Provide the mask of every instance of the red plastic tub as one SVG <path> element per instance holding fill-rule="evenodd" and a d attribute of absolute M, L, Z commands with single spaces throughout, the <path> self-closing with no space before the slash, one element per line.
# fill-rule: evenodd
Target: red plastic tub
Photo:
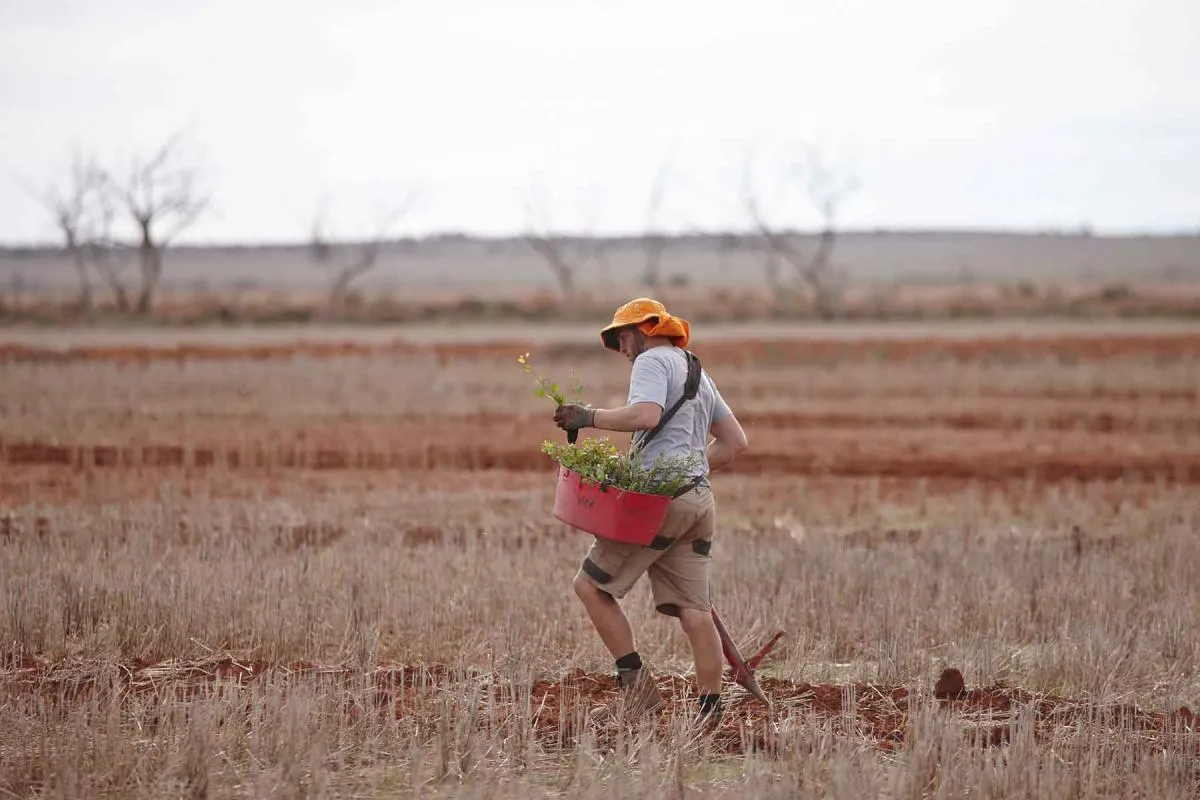
<path fill-rule="evenodd" d="M 663 523 L 671 500 L 669 496 L 628 491 L 583 480 L 580 475 L 560 465 L 558 471 L 553 516 L 561 521 L 599 537 L 615 541 L 644 545 L 650 544 L 657 535 Z"/>

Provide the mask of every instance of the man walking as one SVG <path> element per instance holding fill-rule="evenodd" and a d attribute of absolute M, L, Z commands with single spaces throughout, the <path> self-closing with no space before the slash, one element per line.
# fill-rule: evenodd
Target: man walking
<path fill-rule="evenodd" d="M 618 602 L 644 574 L 648 574 L 656 611 L 677 618 L 690 644 L 694 662 L 700 718 L 719 718 L 723 655 L 720 638 L 711 615 L 709 571 L 717 511 L 707 475 L 730 464 L 747 445 L 746 434 L 714 383 L 686 349 L 691 334 L 687 320 L 670 315 L 661 302 L 641 297 L 620 307 L 600 335 L 605 348 L 620 352 L 633 364 L 626 406 L 606 410 L 572 403 L 557 407 L 554 418 L 559 427 L 568 431 L 589 428 L 632 433 L 631 449 L 640 448 L 640 457 L 649 467 L 659 455 L 697 455 L 688 488 L 672 500 L 657 538 L 648 547 L 595 538 L 572 584 L 601 639 L 615 660 L 621 690 L 616 714 L 623 719 L 659 709 L 664 703 L 648 667 L 643 666 L 630 625 Z M 694 399 L 684 399 L 690 364 L 697 383 Z"/>

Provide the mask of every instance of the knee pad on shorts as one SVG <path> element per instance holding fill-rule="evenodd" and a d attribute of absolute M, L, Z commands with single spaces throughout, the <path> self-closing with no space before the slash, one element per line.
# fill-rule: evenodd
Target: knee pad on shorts
<path fill-rule="evenodd" d="M 613 580 L 613 576 L 601 569 L 596 563 L 589 558 L 585 558 L 581 566 L 582 572 L 595 581 L 600 584 L 608 584 Z"/>

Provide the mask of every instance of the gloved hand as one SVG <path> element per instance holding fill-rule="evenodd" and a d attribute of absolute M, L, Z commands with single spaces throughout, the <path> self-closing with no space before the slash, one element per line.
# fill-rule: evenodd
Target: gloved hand
<path fill-rule="evenodd" d="M 571 431 L 593 426 L 594 422 L 594 409 L 578 403 L 566 403 L 555 408 L 554 422 L 562 429 Z"/>

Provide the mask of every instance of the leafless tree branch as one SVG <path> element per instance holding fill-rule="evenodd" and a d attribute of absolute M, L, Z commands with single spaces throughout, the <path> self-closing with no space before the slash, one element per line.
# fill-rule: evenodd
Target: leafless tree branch
<path fill-rule="evenodd" d="M 779 260 L 792 267 L 797 280 L 811 292 L 816 310 L 824 318 L 836 317 L 840 304 L 839 277 L 832 261 L 838 237 L 837 214 L 841 204 L 857 187 L 857 181 L 845 171 L 831 168 L 817 148 L 805 147 L 803 158 L 786 161 L 781 167 L 771 169 L 788 191 L 802 190 L 808 201 L 817 210 L 821 221 L 815 249 L 810 253 L 802 251 L 796 244 L 792 230 L 770 221 L 763 207 L 763 191 L 758 182 L 755 153 L 748 151 L 743 170 L 743 201 L 751 221 L 764 243 L 767 255 L 768 280 L 774 291 L 783 288 L 777 272 Z"/>
<path fill-rule="evenodd" d="M 88 268 L 88 214 L 92 196 L 96 185 L 96 168 L 93 161 L 76 152 L 73 157 L 69 173 L 69 183 L 64 191 L 52 184 L 39 198 L 44 207 L 50 212 L 63 239 L 64 246 L 71 260 L 79 282 L 78 308 L 83 311 L 90 311 L 93 305 L 93 290 Z"/>
<path fill-rule="evenodd" d="M 91 263 L 95 266 L 112 293 L 118 311 L 127 312 L 131 306 L 128 289 L 124 277 L 124 269 L 129 263 L 128 256 L 135 249 L 114 237 L 113 230 L 117 215 L 117 201 L 100 174 L 101 185 L 94 196 L 95 202 L 94 229 L 89 245 Z"/>
<path fill-rule="evenodd" d="M 577 297 L 577 272 L 591 261 L 603 259 L 605 255 L 603 241 L 593 234 L 597 207 L 593 206 L 585 211 L 584 225 L 587 232 L 577 237 L 553 234 L 549 232 L 547 202 L 542 186 L 535 184 L 529 191 L 524 200 L 527 224 L 523 237 L 528 246 L 544 260 L 558 283 L 563 299 L 569 303 Z"/>
<path fill-rule="evenodd" d="M 123 311 L 128 309 L 127 293 L 120 279 L 119 262 L 115 255 L 120 246 L 114 242 L 112 231 L 115 218 L 114 200 L 105 172 L 92 154 L 85 156 L 77 150 L 73 155 L 65 186 L 51 184 L 44 192 L 29 192 L 53 217 L 78 278 L 79 290 L 77 305 L 81 311 L 90 312 L 94 305 L 94 287 L 91 272 L 95 270 L 112 291 L 118 309 Z"/>
<path fill-rule="evenodd" d="M 329 277 L 329 289 L 326 304 L 326 317 L 333 317 L 341 311 L 352 283 L 375 267 L 384 241 L 396 225 L 416 207 L 420 192 L 415 187 L 398 193 L 387 207 L 377 210 L 373 232 L 366 240 L 354 243 L 344 242 L 331 242 L 326 233 L 328 210 L 327 202 L 323 200 L 314 214 L 310 240 L 310 258 L 327 271 Z"/>
<path fill-rule="evenodd" d="M 657 291 L 661 289 L 662 283 L 661 271 L 663 255 L 670 240 L 658 227 L 661 208 L 672 171 L 671 159 L 668 155 L 660 164 L 651 181 L 646 210 L 644 232 L 646 260 L 643 283 Z"/>
<path fill-rule="evenodd" d="M 141 280 L 136 307 L 138 313 L 149 314 L 163 267 L 163 249 L 194 222 L 210 206 L 211 196 L 198 187 L 198 168 L 183 161 L 179 150 L 183 140 L 182 134 L 175 133 L 145 160 L 134 159 L 124 181 L 117 182 L 109 173 L 104 174 L 106 182 L 135 225 L 138 239 L 137 249 Z"/>

